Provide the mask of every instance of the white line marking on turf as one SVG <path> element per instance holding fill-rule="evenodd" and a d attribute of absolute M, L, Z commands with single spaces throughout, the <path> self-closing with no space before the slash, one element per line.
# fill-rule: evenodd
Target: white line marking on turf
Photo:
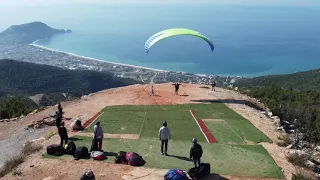
<path fill-rule="evenodd" d="M 190 111 L 190 112 L 192 116 L 196 122 L 199 128 L 207 141 L 209 144 L 209 141 L 207 137 L 200 126 L 197 119 L 196 118 L 193 114 L 191 110 Z"/>
<path fill-rule="evenodd" d="M 242 137 L 230 126 L 228 122 L 224 121 L 235 134 L 242 140 L 245 145 L 246 143 Z"/>

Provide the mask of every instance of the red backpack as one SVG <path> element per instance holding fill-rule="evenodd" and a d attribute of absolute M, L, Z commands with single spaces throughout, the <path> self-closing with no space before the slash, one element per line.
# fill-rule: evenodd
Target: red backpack
<path fill-rule="evenodd" d="M 132 166 L 142 166 L 146 163 L 140 155 L 136 153 L 132 152 L 128 152 L 126 155 L 126 159 L 129 165 L 130 164 Z"/>

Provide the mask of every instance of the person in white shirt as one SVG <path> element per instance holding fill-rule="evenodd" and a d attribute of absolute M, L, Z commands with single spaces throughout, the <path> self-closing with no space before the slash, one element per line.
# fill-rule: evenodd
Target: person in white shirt
<path fill-rule="evenodd" d="M 102 128 L 100 125 L 100 121 L 99 123 L 98 121 L 94 127 L 93 139 L 95 144 L 94 143 L 93 150 L 96 150 L 97 145 L 96 147 L 97 144 L 98 146 L 98 151 L 102 151 L 102 142 L 104 135 Z"/>
<path fill-rule="evenodd" d="M 167 121 L 163 122 L 163 126 L 159 129 L 159 136 L 161 143 L 161 152 L 162 156 L 163 154 L 168 155 L 167 153 L 168 147 L 168 141 L 171 137 L 171 133 L 169 128 L 167 126 L 167 122 L 165 122 Z M 165 153 L 163 153 L 163 146 L 165 146 Z"/>

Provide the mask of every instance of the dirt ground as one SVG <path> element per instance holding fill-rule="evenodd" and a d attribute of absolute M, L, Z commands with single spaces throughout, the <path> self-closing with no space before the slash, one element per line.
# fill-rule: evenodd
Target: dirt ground
<path fill-rule="evenodd" d="M 84 122 L 106 106 L 121 105 L 158 105 L 173 104 L 196 103 L 195 100 L 222 100 L 229 107 L 247 119 L 270 138 L 276 142 L 279 134 L 274 123 L 268 118 L 260 112 L 234 100 L 246 100 L 248 97 L 229 90 L 218 88 L 213 92 L 209 89 L 199 88 L 199 85 L 183 84 L 178 92 L 182 95 L 175 95 L 173 86 L 169 84 L 155 84 L 154 88 L 156 96 L 150 96 L 150 85 L 136 85 L 106 90 L 83 97 L 81 99 L 70 102 L 63 102 L 62 105 L 65 116 L 73 119 L 65 122 L 67 127 L 74 120 L 78 119 Z M 14 176 L 12 173 L 2 178 L 7 180 L 18 179 L 26 179 L 41 180 L 47 177 L 51 177 L 54 179 L 78 179 L 85 170 L 89 169 L 93 170 L 98 179 L 109 179 L 107 180 L 120 179 L 158 180 L 162 179 L 167 170 L 162 170 L 146 168 L 137 168 L 124 165 L 109 164 L 100 162 L 86 161 L 44 159 L 40 157 L 45 151 L 44 147 L 41 151 L 33 154 L 28 157 L 23 164 L 20 165 L 16 168 L 23 173 L 19 176 Z M 0 141 L 4 139 L 8 138 L 8 134 L 13 134 L 18 130 L 35 120 L 41 119 L 49 114 L 53 114 L 57 108 L 51 107 L 33 115 L 26 116 L 21 121 L 0 123 Z M 288 162 L 286 158 L 286 149 L 278 146 L 274 143 L 262 143 L 279 166 L 283 168 L 286 179 L 291 179 L 291 175 L 296 172 L 295 167 Z M 44 140 L 37 142 L 42 144 L 46 147 L 49 144 L 60 142 L 57 136 L 53 136 L 50 140 Z M 227 179 L 243 180 L 247 179 L 254 180 L 262 179 L 267 180 L 266 178 L 261 178 L 233 177 L 220 175 Z M 111 138 L 138 138 L 137 135 L 105 135 Z M 213 175 L 207 179 L 222 179 L 219 175 Z M 43 135 L 44 136 L 49 132 L 57 128 L 53 127 L 47 130 Z"/>

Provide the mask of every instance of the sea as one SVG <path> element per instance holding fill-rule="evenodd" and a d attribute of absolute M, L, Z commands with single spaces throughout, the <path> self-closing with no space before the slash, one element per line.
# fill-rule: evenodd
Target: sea
<path fill-rule="evenodd" d="M 49 39 L 38 41 L 38 45 L 83 56 L 95 58 L 113 62 L 128 64 L 171 71 L 179 71 L 200 74 L 212 74 L 226 76 L 239 76 L 252 77 L 275 74 L 284 74 L 320 68 L 320 5 L 265 4 L 237 3 L 224 3 L 210 2 L 202 3 L 169 3 L 89 3 L 83 4 L 24 6 L 8 7 L 0 5 L 0 31 L 4 30 L 12 24 L 20 24 L 35 21 L 41 21 L 54 28 L 65 29 L 72 29 L 72 34 L 59 35 Z M 154 34 L 162 30 L 170 28 L 188 28 L 199 32 L 207 37 L 214 43 L 215 47 L 213 53 L 205 40 L 192 36 L 176 36 L 165 39 L 153 45 L 147 55 L 144 46 L 147 39 Z"/>

